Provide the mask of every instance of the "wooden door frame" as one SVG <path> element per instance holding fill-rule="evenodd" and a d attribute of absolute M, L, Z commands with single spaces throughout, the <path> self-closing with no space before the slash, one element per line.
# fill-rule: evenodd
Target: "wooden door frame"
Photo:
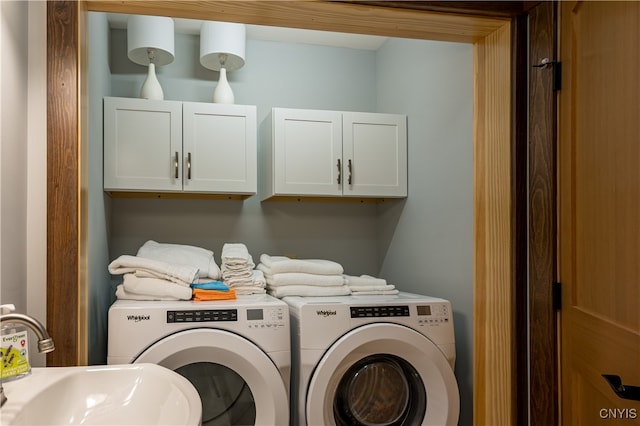
<path fill-rule="evenodd" d="M 513 62 L 513 23 L 511 18 L 462 15 L 335 2 L 221 1 L 200 2 L 172 1 L 155 2 L 143 1 L 52 1 L 47 3 L 48 107 L 47 117 L 48 189 L 47 324 L 58 348 L 46 357 L 49 366 L 80 365 L 87 363 L 87 312 L 86 229 L 87 215 L 86 170 L 87 124 L 86 68 L 85 23 L 87 10 L 163 15 L 187 18 L 225 20 L 261 25 L 270 25 L 413 38 L 473 43 L 474 49 L 474 406 L 474 419 L 477 424 L 516 424 L 517 412 L 523 409 L 517 395 L 519 370 L 516 345 L 516 298 L 517 258 L 524 243 L 515 237 L 519 227 L 515 179 L 516 133 L 512 123 L 514 117 Z"/>
<path fill-rule="evenodd" d="M 529 104 L 528 141 L 528 238 L 528 302 L 522 306 L 528 306 L 529 318 L 527 330 L 530 337 L 522 344 L 529 343 L 529 362 L 530 424 L 559 424 L 558 314 L 553 302 L 553 284 L 557 279 L 557 181 L 556 177 L 557 163 L 557 94 L 554 82 L 555 66 L 544 68 L 529 67 L 531 76 L 528 83 Z M 544 57 L 555 61 L 558 57 L 557 25 L 558 21 L 558 2 L 542 2 L 528 11 L 529 31 L 536 36 L 530 37 L 529 64 L 539 64 Z"/>

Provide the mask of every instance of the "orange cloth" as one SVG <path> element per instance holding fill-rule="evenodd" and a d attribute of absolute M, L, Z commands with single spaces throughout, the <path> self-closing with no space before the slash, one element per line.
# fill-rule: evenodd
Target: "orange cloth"
<path fill-rule="evenodd" d="M 234 289 L 230 289 L 229 291 L 209 290 L 197 289 L 193 289 L 193 301 L 199 301 L 222 300 L 237 299 L 236 294 Z"/>

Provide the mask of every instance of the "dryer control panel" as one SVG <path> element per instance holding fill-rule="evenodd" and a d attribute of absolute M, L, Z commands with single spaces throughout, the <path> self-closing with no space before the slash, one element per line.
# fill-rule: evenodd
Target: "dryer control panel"
<path fill-rule="evenodd" d="M 217 309 L 215 310 L 175 310 L 167 311 L 167 323 L 201 322 L 235 321 L 238 321 L 238 316 L 237 309 Z"/>
<path fill-rule="evenodd" d="M 409 305 L 395 305 L 385 306 L 381 305 L 379 306 L 351 306 L 350 310 L 351 318 L 366 318 L 389 317 L 405 317 L 409 316 Z"/>
<path fill-rule="evenodd" d="M 418 319 L 419 324 L 435 325 L 440 324 L 449 323 L 450 319 L 450 312 L 448 304 L 427 304 L 425 305 L 416 305 L 417 313 L 419 320 Z"/>

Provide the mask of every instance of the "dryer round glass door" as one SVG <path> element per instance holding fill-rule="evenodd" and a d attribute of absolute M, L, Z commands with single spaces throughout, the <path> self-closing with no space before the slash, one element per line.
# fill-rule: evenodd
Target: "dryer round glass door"
<path fill-rule="evenodd" d="M 317 365 L 309 382 L 305 405 L 307 424 L 362 425 L 366 426 L 411 425 L 457 425 L 459 413 L 459 393 L 454 373 L 444 354 L 426 337 L 412 329 L 401 325 L 385 323 L 374 323 L 351 330 L 335 342 L 325 353 Z"/>
<path fill-rule="evenodd" d="M 203 406 L 202 413 L 202 424 L 206 426 L 229 425 L 266 425 L 287 424 L 289 419 L 288 398 L 284 380 L 277 368 L 268 355 L 250 341 L 236 334 L 222 330 L 212 329 L 192 329 L 176 333 L 162 339 L 150 346 L 135 359 L 135 363 L 155 363 L 175 371 L 187 378 L 199 392 Z"/>
<path fill-rule="evenodd" d="M 202 416 L 202 425 L 206 426 L 229 425 L 254 425 L 256 416 L 255 401 L 249 387 L 244 379 L 234 371 L 220 364 L 209 362 L 198 362 L 185 365 L 174 370 L 189 380 L 198 392 L 201 398 L 203 407 Z"/>
<path fill-rule="evenodd" d="M 339 382 L 333 404 L 333 413 L 337 425 L 344 426 L 357 424 L 369 426 L 374 425 L 395 425 L 406 424 L 408 420 L 423 418 L 426 405 L 426 395 L 423 383 L 415 369 L 407 362 L 401 358 L 387 354 L 377 354 L 363 358 L 350 367 Z"/>

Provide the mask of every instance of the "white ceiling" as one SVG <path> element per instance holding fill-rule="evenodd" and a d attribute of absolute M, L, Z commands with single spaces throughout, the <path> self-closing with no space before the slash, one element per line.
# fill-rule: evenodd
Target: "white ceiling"
<path fill-rule="evenodd" d="M 387 38 L 379 36 L 352 34 L 278 27 L 274 27 L 251 25 L 247 25 L 247 39 L 312 44 L 368 50 L 377 50 L 384 42 Z M 174 18 L 175 28 L 176 33 L 187 34 L 199 34 L 202 20 L 195 20 L 178 18 Z M 121 29 L 125 29 L 128 15 L 109 13 L 108 20 L 111 28 Z"/>

